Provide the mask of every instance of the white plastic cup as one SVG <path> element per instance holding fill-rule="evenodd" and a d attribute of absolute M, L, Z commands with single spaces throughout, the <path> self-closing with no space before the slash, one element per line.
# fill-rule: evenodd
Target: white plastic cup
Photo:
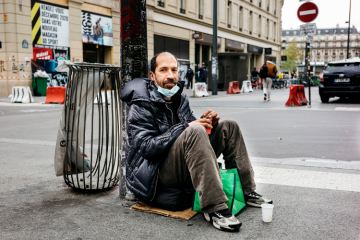
<path fill-rule="evenodd" d="M 272 204 L 261 204 L 262 212 L 262 218 L 264 222 L 272 222 L 272 218 L 274 205 Z"/>

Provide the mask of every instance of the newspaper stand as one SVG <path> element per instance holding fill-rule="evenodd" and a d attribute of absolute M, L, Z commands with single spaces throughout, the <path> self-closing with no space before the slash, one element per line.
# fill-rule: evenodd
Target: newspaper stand
<path fill-rule="evenodd" d="M 120 146 L 121 142 L 120 131 L 120 80 L 119 75 L 120 67 L 111 65 L 86 63 L 69 63 L 69 77 L 67 85 L 64 110 L 65 114 L 64 122 L 66 137 L 66 151 L 64 155 L 64 163 L 63 174 L 65 182 L 69 187 L 86 191 L 103 190 L 111 188 L 119 183 Z M 100 97 L 98 102 L 94 103 L 95 98 L 102 95 L 102 86 L 108 96 L 104 98 Z"/>

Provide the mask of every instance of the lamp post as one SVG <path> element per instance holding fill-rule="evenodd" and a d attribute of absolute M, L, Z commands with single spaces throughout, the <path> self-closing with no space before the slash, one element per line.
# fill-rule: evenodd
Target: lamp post
<path fill-rule="evenodd" d="M 351 6 L 351 0 L 350 1 L 349 16 L 349 21 L 345 22 L 348 23 L 348 32 L 347 47 L 347 59 L 349 59 L 349 49 L 350 33 L 350 22 Z"/>

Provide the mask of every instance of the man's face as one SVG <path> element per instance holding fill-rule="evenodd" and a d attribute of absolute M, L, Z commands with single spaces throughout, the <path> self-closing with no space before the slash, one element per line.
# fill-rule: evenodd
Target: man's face
<path fill-rule="evenodd" d="M 202 63 L 202 67 L 205 67 L 205 63 Z"/>
<path fill-rule="evenodd" d="M 162 53 L 156 58 L 157 66 L 155 70 L 155 73 L 151 72 L 150 71 L 150 76 L 153 81 L 159 86 L 170 90 L 171 89 L 177 84 L 178 80 L 178 71 L 177 62 L 173 55 L 172 55 L 168 53 Z"/>

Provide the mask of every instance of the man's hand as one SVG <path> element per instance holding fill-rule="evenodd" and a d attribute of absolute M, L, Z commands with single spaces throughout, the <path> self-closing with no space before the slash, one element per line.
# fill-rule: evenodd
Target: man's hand
<path fill-rule="evenodd" d="M 203 119 L 205 118 L 197 120 L 196 120 L 187 124 L 189 124 L 189 126 L 197 124 L 199 124 L 205 127 L 206 128 L 214 128 L 211 125 L 211 121 L 208 119 Z"/>
<path fill-rule="evenodd" d="M 219 121 L 220 117 L 216 115 L 218 114 L 210 109 L 204 112 L 206 113 L 203 114 L 203 118 L 206 119 L 210 119 L 212 118 L 213 122 L 212 120 L 212 125 L 214 125 Z"/>

